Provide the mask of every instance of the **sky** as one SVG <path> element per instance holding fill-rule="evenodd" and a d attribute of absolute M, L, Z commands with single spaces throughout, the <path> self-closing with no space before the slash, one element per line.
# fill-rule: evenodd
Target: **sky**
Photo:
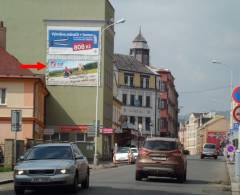
<path fill-rule="evenodd" d="M 115 25 L 115 53 L 129 54 L 129 50 L 132 45 L 132 42 L 138 33 L 141 25 L 142 34 L 147 41 L 150 49 L 150 63 L 157 67 L 169 69 L 175 78 L 175 84 L 179 97 L 179 102 L 180 114 L 187 114 L 193 112 L 224 111 L 230 110 L 231 92 L 230 86 L 231 70 L 233 73 L 233 87 L 240 85 L 240 1 L 238 0 L 110 0 L 115 10 L 115 20 L 122 18 L 126 18 L 126 23 Z M 221 64 L 215 64 L 211 62 L 216 60 Z"/>

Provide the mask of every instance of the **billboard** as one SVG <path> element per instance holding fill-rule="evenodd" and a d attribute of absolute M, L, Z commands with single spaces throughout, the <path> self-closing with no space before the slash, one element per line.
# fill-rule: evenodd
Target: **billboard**
<path fill-rule="evenodd" d="M 100 28 L 96 27 L 74 27 L 52 26 L 47 26 L 47 33 L 48 37 L 47 42 L 47 60 L 48 68 L 46 72 L 47 85 L 60 85 L 83 86 L 97 86 L 97 70 L 100 58 Z"/>
<path fill-rule="evenodd" d="M 73 60 L 57 59 L 50 59 L 48 60 L 48 64 L 47 77 L 46 75 L 48 85 L 63 85 L 84 86 L 92 86 L 96 85 L 97 81 L 97 70 L 98 62 L 96 61 Z"/>
<path fill-rule="evenodd" d="M 71 54 L 92 55 L 99 55 L 99 38 L 100 32 L 99 28 L 87 27 L 89 28 L 79 27 L 54 27 L 49 26 L 48 29 L 48 54 Z"/>

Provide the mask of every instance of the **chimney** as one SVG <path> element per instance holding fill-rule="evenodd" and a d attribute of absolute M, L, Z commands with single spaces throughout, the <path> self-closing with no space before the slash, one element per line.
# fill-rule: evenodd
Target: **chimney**
<path fill-rule="evenodd" d="M 3 21 L 0 21 L 0 48 L 4 49 L 5 51 L 6 49 L 6 27 L 4 27 Z"/>

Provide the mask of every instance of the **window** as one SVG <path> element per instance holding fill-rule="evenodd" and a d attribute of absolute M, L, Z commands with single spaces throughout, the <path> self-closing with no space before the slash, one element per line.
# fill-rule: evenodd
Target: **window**
<path fill-rule="evenodd" d="M 61 133 L 60 136 L 60 141 L 69 141 L 69 133 Z"/>
<path fill-rule="evenodd" d="M 167 128 L 168 125 L 167 120 L 166 118 L 161 118 L 160 121 L 160 129 L 164 129 Z"/>
<path fill-rule="evenodd" d="M 145 88 L 149 88 L 149 78 L 145 78 L 145 85 L 146 83 Z"/>
<path fill-rule="evenodd" d="M 142 96 L 140 95 L 138 96 L 139 106 L 142 107 Z"/>
<path fill-rule="evenodd" d="M 150 107 L 151 106 L 150 103 L 150 96 L 146 96 L 146 107 Z"/>
<path fill-rule="evenodd" d="M 159 88 L 161 92 L 166 92 L 166 82 L 160 80 L 159 83 Z"/>
<path fill-rule="evenodd" d="M 160 100 L 159 108 L 162 109 L 166 109 L 167 108 L 167 104 L 166 100 Z"/>
<path fill-rule="evenodd" d="M 136 105 L 134 104 L 135 102 L 135 97 L 136 96 L 132 95 L 130 97 L 130 105 L 132 106 Z"/>
<path fill-rule="evenodd" d="M 133 74 L 125 73 L 124 76 L 124 81 L 125 85 L 133 87 L 133 77 L 134 75 Z"/>
<path fill-rule="evenodd" d="M 140 76 L 140 87 L 143 88 L 149 88 L 149 76 L 143 75 L 144 76 Z"/>
<path fill-rule="evenodd" d="M 85 141 L 85 134 L 81 133 L 77 133 L 76 141 Z"/>
<path fill-rule="evenodd" d="M 3 104 L 1 105 L 6 104 L 6 89 L 2 88 L 0 88 L 0 105 Z"/>
<path fill-rule="evenodd" d="M 135 116 L 130 116 L 130 123 L 134 125 L 135 123 Z"/>
<path fill-rule="evenodd" d="M 141 76 L 140 79 L 140 87 L 143 88 L 144 79 L 145 78 Z"/>
<path fill-rule="evenodd" d="M 146 117 L 145 120 L 145 127 L 146 131 L 150 131 L 151 119 L 150 117 Z"/>
<path fill-rule="evenodd" d="M 124 105 L 127 105 L 127 94 L 123 94 L 122 97 L 122 101 Z"/>
<path fill-rule="evenodd" d="M 142 124 L 142 117 L 138 117 L 138 124 Z"/>

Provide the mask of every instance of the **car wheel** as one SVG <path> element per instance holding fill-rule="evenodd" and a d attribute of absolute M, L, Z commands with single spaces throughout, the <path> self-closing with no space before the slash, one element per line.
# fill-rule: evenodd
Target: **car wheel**
<path fill-rule="evenodd" d="M 87 175 L 83 182 L 81 183 L 81 187 L 84 189 L 88 189 L 89 187 L 89 170 L 87 174 Z"/>
<path fill-rule="evenodd" d="M 74 181 L 71 187 L 70 186 L 71 189 L 70 190 L 71 192 L 76 193 L 78 190 L 78 179 L 77 172 L 74 178 Z"/>
<path fill-rule="evenodd" d="M 18 195 L 23 195 L 25 190 L 23 189 L 25 188 L 15 187 L 14 188 L 15 194 Z"/>
<path fill-rule="evenodd" d="M 136 171 L 135 177 L 136 181 L 141 181 L 143 177 L 142 178 L 142 174 L 138 171 Z"/>
<path fill-rule="evenodd" d="M 181 175 L 177 176 L 177 181 L 180 183 L 184 183 L 186 180 L 186 173 L 182 173 L 184 174 L 179 174 Z"/>
<path fill-rule="evenodd" d="M 214 155 L 214 159 L 217 159 L 219 157 L 215 156 Z"/>

